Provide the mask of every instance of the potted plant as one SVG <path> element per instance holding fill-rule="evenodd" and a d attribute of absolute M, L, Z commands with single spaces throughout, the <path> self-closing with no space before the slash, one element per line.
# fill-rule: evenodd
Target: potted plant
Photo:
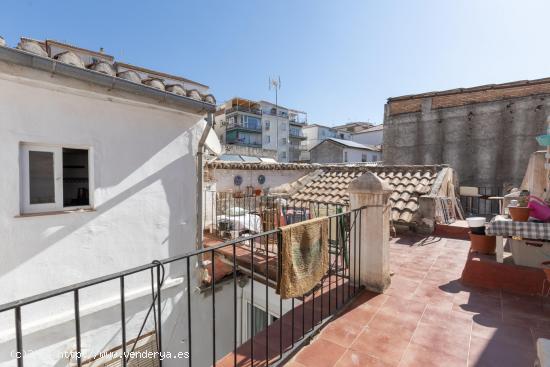
<path fill-rule="evenodd" d="M 467 223 L 470 228 L 469 234 L 471 243 L 470 251 L 485 254 L 494 254 L 496 249 L 496 236 L 489 236 L 485 235 L 485 217 L 471 217 L 466 219 Z"/>
<path fill-rule="evenodd" d="M 514 221 L 523 222 L 527 222 L 530 214 L 531 208 L 528 207 L 529 199 L 529 191 L 525 190 L 522 190 L 518 198 L 517 202 L 517 206 L 512 206 L 508 207 L 510 215 Z"/>

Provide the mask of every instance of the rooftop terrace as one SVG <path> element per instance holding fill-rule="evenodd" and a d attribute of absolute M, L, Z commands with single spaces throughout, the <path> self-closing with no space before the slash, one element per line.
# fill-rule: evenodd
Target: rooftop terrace
<path fill-rule="evenodd" d="M 295 367 L 364 366 L 500 366 L 532 366 L 535 359 L 535 342 L 538 337 L 550 337 L 550 309 L 543 308 L 540 297 L 519 296 L 495 290 L 467 287 L 460 282 L 461 274 L 468 255 L 469 241 L 437 238 L 402 237 L 391 240 L 391 269 L 393 273 L 391 286 L 385 294 L 377 294 L 366 292 L 360 296 L 335 320 L 329 323 L 306 347 L 302 348 L 286 366 Z"/>

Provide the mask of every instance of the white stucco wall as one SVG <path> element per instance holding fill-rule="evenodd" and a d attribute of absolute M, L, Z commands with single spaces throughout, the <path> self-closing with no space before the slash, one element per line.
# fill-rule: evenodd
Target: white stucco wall
<path fill-rule="evenodd" d="M 223 169 L 215 169 L 210 171 L 213 181 L 216 185 L 216 191 L 221 192 L 237 191 L 239 190 L 244 191 L 249 184 L 255 188 L 267 189 L 275 187 L 283 184 L 292 182 L 312 171 L 307 169 L 289 170 L 245 170 Z M 243 178 L 243 182 L 240 187 L 234 185 L 234 177 L 239 175 Z M 264 175 L 266 179 L 265 184 L 260 185 L 257 180 L 259 175 Z"/>
<path fill-rule="evenodd" d="M 351 140 L 352 140 L 359 143 L 367 145 L 379 145 L 383 143 L 383 131 L 381 128 L 381 130 L 369 132 L 365 132 L 354 134 L 351 136 Z"/>
<path fill-rule="evenodd" d="M 0 62 L 0 163 L 3 169 L 0 180 L 0 304 L 147 263 L 192 250 L 195 236 L 195 184 L 196 172 L 194 155 L 201 130 L 198 123 L 202 116 L 165 108 L 143 100 L 139 102 L 83 83 Z M 93 165 L 93 212 L 88 212 L 30 217 L 20 217 L 20 142 L 90 148 Z M 57 352 L 75 350 L 72 294 L 22 308 L 23 348 L 35 351 L 26 360 L 25 366 L 64 366 L 67 362 L 56 358 Z M 80 295 L 83 324 L 83 350 L 106 350 L 120 344 L 120 318 L 118 281 L 84 290 Z M 177 265 L 168 271 L 174 287 L 164 291 L 165 349 L 186 350 L 181 343 L 183 324 L 176 329 L 175 320 L 183 319 L 184 306 L 180 304 L 183 287 L 177 284 L 182 272 Z M 148 272 L 142 276 L 131 276 L 126 280 L 128 327 L 128 339 L 133 338 L 141 321 L 140 312 L 150 301 Z M 13 312 L 0 314 L 0 366 L 13 365 L 9 351 L 15 350 Z"/>
<path fill-rule="evenodd" d="M 366 154 L 367 162 L 377 161 L 381 159 L 382 154 L 379 152 L 374 152 L 361 149 L 345 148 L 343 152 L 342 162 L 345 162 L 344 158 L 347 151 L 347 158 L 348 156 L 347 162 L 362 162 L 362 158 L 363 154 Z"/>

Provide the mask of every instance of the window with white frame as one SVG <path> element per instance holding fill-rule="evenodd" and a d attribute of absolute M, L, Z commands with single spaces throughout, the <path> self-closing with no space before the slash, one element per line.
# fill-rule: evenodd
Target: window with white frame
<path fill-rule="evenodd" d="M 265 130 L 268 131 L 270 130 L 270 122 L 268 119 L 265 123 Z"/>
<path fill-rule="evenodd" d="M 89 194 L 90 190 L 90 161 L 89 148 L 72 148 L 57 146 L 21 144 L 21 213 L 32 213 L 63 210 L 69 208 L 90 207 L 90 202 Z"/>
<path fill-rule="evenodd" d="M 346 151 L 344 151 L 344 162 L 348 162 L 348 152 Z"/>
<path fill-rule="evenodd" d="M 367 154 L 363 153 L 362 152 L 362 157 L 361 161 L 363 162 L 367 162 Z"/>

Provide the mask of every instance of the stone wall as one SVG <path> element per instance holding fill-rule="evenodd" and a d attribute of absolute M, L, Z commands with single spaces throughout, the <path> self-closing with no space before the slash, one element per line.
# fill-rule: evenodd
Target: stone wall
<path fill-rule="evenodd" d="M 460 185 L 495 187 L 506 185 L 520 185 L 524 176 L 531 153 L 540 149 L 534 137 L 546 132 L 546 120 L 550 112 L 550 84 L 525 85 L 520 87 L 513 83 L 514 88 L 460 93 L 447 93 L 424 95 L 417 97 L 390 99 L 385 108 L 384 135 L 384 162 L 389 165 L 410 164 L 448 164 L 457 171 Z M 537 94 L 524 96 L 525 92 Z"/>
<path fill-rule="evenodd" d="M 342 146 L 332 143 L 329 140 L 319 144 L 310 150 L 310 163 L 343 163 L 343 152 L 344 148 Z"/>

